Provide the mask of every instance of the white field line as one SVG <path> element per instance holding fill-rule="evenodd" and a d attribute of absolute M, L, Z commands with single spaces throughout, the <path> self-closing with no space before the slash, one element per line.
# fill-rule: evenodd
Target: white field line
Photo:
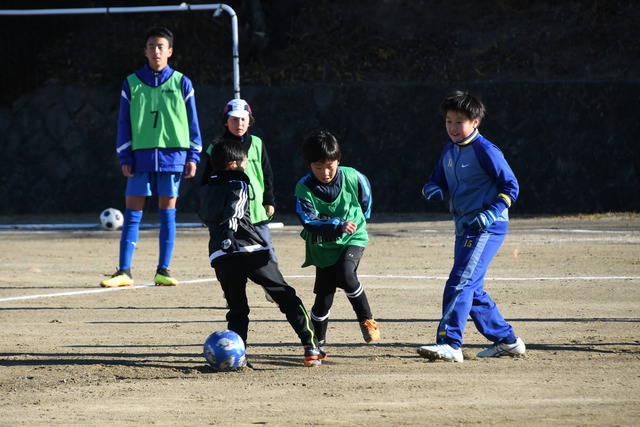
<path fill-rule="evenodd" d="M 640 233 L 640 230 L 596 230 L 574 229 L 513 229 L 508 232 L 518 232 L 522 231 L 527 232 L 560 233 L 583 233 L 606 234 L 633 234 Z"/>
<path fill-rule="evenodd" d="M 24 233 L 29 233 L 47 231 L 70 231 L 79 230 L 83 231 L 92 230 L 107 232 L 97 223 L 85 223 L 83 224 L 0 224 L 0 231 L 10 231 Z M 510 228 L 509 233 L 524 233 L 528 232 L 539 233 L 574 233 L 597 234 L 640 234 L 640 230 L 598 230 L 576 229 L 544 228 L 536 228 L 526 229 Z M 176 223 L 177 229 L 186 228 L 205 228 L 204 224 L 200 223 Z M 436 233 L 440 232 L 449 233 L 453 233 L 453 228 L 444 230 L 428 229 L 418 229 L 413 231 L 421 233 Z M 279 232 L 296 232 L 296 230 L 278 230 L 277 229 L 284 227 L 284 223 L 278 222 L 269 223 L 269 228 L 277 230 Z M 139 229 L 155 229 L 160 228 L 160 223 L 141 223 Z M 388 232 L 401 231 L 399 230 L 376 230 L 372 227 L 373 231 Z M 402 231 L 408 231 L 403 229 Z"/>
<path fill-rule="evenodd" d="M 545 281 L 580 280 L 584 281 L 603 280 L 639 280 L 640 276 L 567 276 L 559 277 L 539 277 L 485 278 L 486 281 Z M 150 284 L 136 285 L 128 287 L 90 289 L 78 291 L 33 295 L 27 295 L 4 298 L 0 298 L 0 302 L 44 298 L 88 294 L 135 289 L 151 287 L 157 286 L 152 283 Z M 449 277 L 412 275 L 408 276 L 394 275 L 374 275 L 362 274 L 358 276 L 364 278 L 382 279 L 429 280 L 446 281 Z M 216 282 L 217 278 L 207 278 L 205 279 L 200 279 L 180 281 L 180 284 L 211 282 Z M 284 278 L 314 278 L 316 275 L 289 275 Z"/>
<path fill-rule="evenodd" d="M 87 289 L 87 290 L 56 293 L 35 295 L 18 296 L 16 297 L 0 298 L 0 302 L 4 301 L 21 300 L 41 298 L 87 294 L 114 291 L 137 289 L 157 286 L 153 283 L 149 284 L 137 285 L 127 287 L 109 288 Z M 217 281 L 216 277 L 207 279 L 201 279 L 184 281 L 180 281 L 181 284 Z"/>
<path fill-rule="evenodd" d="M 40 231 L 80 230 L 95 230 L 110 231 L 102 229 L 100 224 L 0 224 L 0 230 Z M 201 223 L 176 223 L 176 228 L 203 228 L 206 226 Z M 153 229 L 160 228 L 160 223 L 144 223 L 140 225 L 140 229 Z M 279 222 L 268 223 L 270 229 L 282 228 L 285 224 Z"/>

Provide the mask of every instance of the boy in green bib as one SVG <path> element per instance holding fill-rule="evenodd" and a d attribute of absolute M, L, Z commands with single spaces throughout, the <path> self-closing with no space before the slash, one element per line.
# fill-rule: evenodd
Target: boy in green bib
<path fill-rule="evenodd" d="M 102 281 L 99 286 L 106 287 L 132 286 L 134 282 L 131 270 L 133 255 L 138 243 L 140 223 L 142 219 L 146 200 L 152 196 L 158 196 L 158 213 L 160 221 L 158 262 L 154 283 L 161 286 L 177 286 L 178 280 L 170 276 L 168 269 L 171 260 L 176 238 L 176 207 L 181 179 L 194 177 L 202 148 L 193 84 L 188 77 L 170 67 L 168 61 L 173 52 L 173 33 L 164 27 L 155 27 L 148 30 L 145 36 L 144 52 L 147 62 L 142 69 L 128 76 L 122 85 L 116 147 L 116 151 L 123 175 L 127 180 L 125 195 L 126 208 L 120 243 L 119 265 L 112 277 Z"/>
<path fill-rule="evenodd" d="M 316 296 L 310 315 L 321 349 L 325 344 L 327 327 L 336 289 L 343 289 L 356 314 L 364 339 L 368 344 L 380 338 L 380 324 L 374 320 L 365 292 L 357 277 L 357 269 L 368 239 L 366 223 L 371 211 L 371 190 L 369 181 L 364 175 L 352 168 L 339 166 L 341 151 L 337 140 L 331 133 L 324 131 L 314 131 L 303 141 L 302 152 L 305 163 L 310 166 L 311 172 L 299 181 L 295 190 L 297 215 L 304 228 L 300 235 L 305 241 L 306 258 L 303 266 L 316 265 L 316 278 L 314 288 Z"/>

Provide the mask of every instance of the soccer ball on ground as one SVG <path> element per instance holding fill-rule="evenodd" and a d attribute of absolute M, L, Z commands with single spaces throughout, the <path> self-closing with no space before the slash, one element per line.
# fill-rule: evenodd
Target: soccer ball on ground
<path fill-rule="evenodd" d="M 217 371 L 224 372 L 234 370 L 244 364 L 245 358 L 245 345 L 241 337 L 236 333 L 230 330 L 221 330 L 213 333 L 207 338 L 204 344 L 204 355 L 207 362 Z"/>
<path fill-rule="evenodd" d="M 99 216 L 101 226 L 105 229 L 110 230 L 116 230 L 122 227 L 124 221 L 124 217 L 122 213 L 118 210 L 113 208 L 108 208 L 101 212 L 100 217 Z"/>

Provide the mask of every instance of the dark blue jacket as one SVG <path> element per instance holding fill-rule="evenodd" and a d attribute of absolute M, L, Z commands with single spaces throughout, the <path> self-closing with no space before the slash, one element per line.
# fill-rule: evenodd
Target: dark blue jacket
<path fill-rule="evenodd" d="M 505 233 L 507 229 L 508 218 L 508 209 L 515 201 L 519 192 L 519 186 L 515 176 L 501 151 L 494 145 L 483 137 L 475 130 L 473 134 L 464 140 L 457 143 L 450 142 L 445 146 L 442 155 L 429 179 L 429 184 L 433 184 L 450 193 L 450 209 L 453 214 L 457 235 L 463 234 L 467 223 L 480 212 L 489 209 L 495 210 L 499 215 L 498 219 L 486 231 L 497 233 Z"/>

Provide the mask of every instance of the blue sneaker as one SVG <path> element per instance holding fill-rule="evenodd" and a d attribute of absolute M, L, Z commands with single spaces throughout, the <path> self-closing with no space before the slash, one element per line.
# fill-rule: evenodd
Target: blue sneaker
<path fill-rule="evenodd" d="M 442 360 L 460 363 L 464 362 L 463 361 L 463 355 L 461 349 L 455 349 L 448 344 L 435 344 L 437 345 L 423 346 L 419 347 L 417 351 L 419 355 L 430 360 Z"/>

